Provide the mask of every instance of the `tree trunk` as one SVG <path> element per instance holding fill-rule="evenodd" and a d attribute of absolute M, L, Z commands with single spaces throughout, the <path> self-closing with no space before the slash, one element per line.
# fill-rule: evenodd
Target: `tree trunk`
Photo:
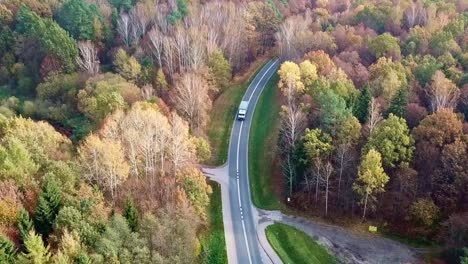
<path fill-rule="evenodd" d="M 366 193 L 364 205 L 363 215 L 362 219 L 364 220 L 365 218 L 367 206 L 368 197 L 368 193 L 366 190 Z"/>

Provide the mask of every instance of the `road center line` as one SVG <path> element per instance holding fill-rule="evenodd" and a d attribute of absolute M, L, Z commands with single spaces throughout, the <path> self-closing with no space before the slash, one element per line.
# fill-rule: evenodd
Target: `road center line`
<path fill-rule="evenodd" d="M 239 161 L 240 143 L 244 121 L 241 121 L 241 123 L 238 137 L 236 159 L 236 177 L 237 185 L 238 199 L 239 207 L 241 215 L 241 220 L 244 236 L 245 243 L 246 245 L 249 262 L 251 264 L 252 264 L 252 262 L 249 245 L 245 226 L 245 222 L 243 218 L 242 205 L 240 194 Z M 257 89 L 259 85 L 263 79 L 270 70 L 278 61 L 278 59 L 272 63 L 260 78 L 255 85 L 254 89 L 251 94 L 249 98 L 249 102 L 251 100 Z"/>
<path fill-rule="evenodd" d="M 256 89 L 257 89 L 259 84 L 263 79 L 268 72 L 269 74 L 269 70 L 275 65 L 278 60 L 278 59 L 274 61 L 265 72 L 261 77 L 260 79 L 255 86 L 255 87 L 250 96 L 248 101 L 250 102 L 251 99 L 255 93 Z"/>
<path fill-rule="evenodd" d="M 237 189 L 238 195 L 238 196 L 239 207 L 241 211 L 242 205 L 241 201 L 240 188 L 239 169 L 239 157 L 240 143 L 243 125 L 244 121 L 241 121 L 240 129 L 238 139 L 237 149 L 236 166 Z M 246 231 L 245 224 L 244 220 L 242 216 L 242 211 L 241 213 L 241 219 L 244 236 L 244 238 L 246 245 L 249 262 L 251 264 L 252 262 L 251 258 L 249 245 L 248 243 Z"/>

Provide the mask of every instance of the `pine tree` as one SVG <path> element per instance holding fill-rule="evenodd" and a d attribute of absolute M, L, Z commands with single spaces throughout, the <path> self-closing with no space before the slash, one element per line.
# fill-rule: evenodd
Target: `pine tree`
<path fill-rule="evenodd" d="M 32 222 L 28 213 L 24 208 L 21 208 L 21 209 L 18 214 L 17 219 L 16 225 L 19 233 L 20 242 L 23 244 L 30 231 L 33 229 L 33 222 Z"/>
<path fill-rule="evenodd" d="M 35 233 L 34 231 L 30 231 L 30 232 L 26 238 L 25 242 L 24 242 L 26 250 L 19 257 L 19 263 L 23 263 L 44 264 L 49 262 L 51 255 L 49 251 L 49 247 L 44 245 L 44 243 L 40 236 Z"/>
<path fill-rule="evenodd" d="M 0 235 L 0 263 L 5 264 L 15 263 L 16 251 L 16 249 L 13 243 L 8 239 Z"/>
<path fill-rule="evenodd" d="M 367 120 L 369 106 L 371 99 L 371 95 L 368 86 L 366 85 L 357 99 L 354 107 L 353 108 L 353 113 L 356 118 L 362 123 L 365 123 Z"/>
<path fill-rule="evenodd" d="M 398 92 L 396 96 L 392 99 L 390 106 L 387 113 L 387 116 L 391 113 L 399 117 L 404 118 L 406 114 L 407 97 L 407 93 L 405 88 L 401 88 Z"/>
<path fill-rule="evenodd" d="M 127 198 L 125 203 L 124 216 L 127 221 L 129 227 L 132 232 L 136 232 L 137 231 L 139 226 L 138 211 L 132 199 L 131 198 Z"/>
<path fill-rule="evenodd" d="M 49 235 L 52 230 L 53 224 L 62 204 L 62 196 L 60 188 L 53 176 L 46 177 L 47 178 L 40 196 L 38 202 L 36 209 L 34 223 L 36 230 L 45 238 Z"/>

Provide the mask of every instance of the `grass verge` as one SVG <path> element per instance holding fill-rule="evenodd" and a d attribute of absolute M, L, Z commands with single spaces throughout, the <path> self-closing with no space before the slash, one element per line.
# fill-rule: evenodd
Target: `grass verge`
<path fill-rule="evenodd" d="M 279 128 L 279 121 L 278 114 L 280 110 L 280 104 L 278 101 L 278 94 L 277 83 L 279 78 L 276 72 L 269 81 L 260 97 L 256 107 L 252 122 L 249 139 L 249 177 L 253 203 L 259 208 L 272 210 L 277 209 L 279 203 L 272 189 L 273 164 L 275 156 L 275 151 Z"/>
<path fill-rule="evenodd" d="M 293 263 L 298 264 L 305 263 L 324 264 L 337 263 L 336 258 L 328 252 L 326 248 L 319 244 L 305 233 L 293 227 L 280 223 L 276 223 L 266 227 L 266 235 L 268 240 L 273 248 L 277 253 L 285 264 Z"/>
<path fill-rule="evenodd" d="M 206 263 L 223 264 L 227 263 L 227 256 L 222 212 L 221 189 L 219 184 L 215 182 L 210 181 L 209 184 L 211 185 L 213 192 L 210 198 L 210 205 L 208 209 L 208 219 L 209 225 L 207 229 L 202 233 L 200 237 L 201 251 L 201 263 Z"/>
<path fill-rule="evenodd" d="M 206 161 L 206 165 L 217 166 L 224 164 L 227 160 L 230 136 L 232 126 L 237 109 L 241 99 L 252 79 L 259 71 L 266 61 L 261 60 L 259 63 L 254 65 L 252 71 L 247 79 L 243 81 L 243 80 L 228 87 L 226 89 L 213 103 L 207 135 L 211 144 L 211 148 L 212 154 L 210 159 Z"/>

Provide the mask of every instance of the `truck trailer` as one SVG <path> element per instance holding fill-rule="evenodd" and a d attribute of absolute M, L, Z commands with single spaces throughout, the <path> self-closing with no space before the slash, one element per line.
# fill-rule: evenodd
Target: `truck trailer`
<path fill-rule="evenodd" d="M 250 101 L 241 101 L 238 112 L 237 117 L 238 120 L 244 120 L 247 113 L 249 102 Z"/>

